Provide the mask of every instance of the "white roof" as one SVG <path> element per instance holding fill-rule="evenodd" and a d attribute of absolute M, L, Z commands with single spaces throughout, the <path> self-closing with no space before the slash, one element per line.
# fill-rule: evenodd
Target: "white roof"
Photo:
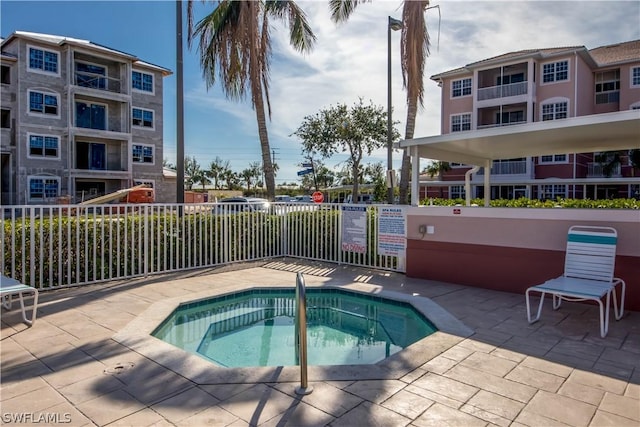
<path fill-rule="evenodd" d="M 633 149 L 640 149 L 640 109 L 623 111 L 517 125 L 453 133 L 400 141 L 400 147 L 417 147 L 419 157 L 443 161 L 483 166 L 487 161 L 534 156 L 573 153 L 584 153 Z"/>

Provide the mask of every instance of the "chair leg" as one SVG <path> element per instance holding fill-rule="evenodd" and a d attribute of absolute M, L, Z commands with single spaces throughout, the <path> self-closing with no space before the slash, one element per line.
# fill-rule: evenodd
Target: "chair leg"
<path fill-rule="evenodd" d="M 35 321 L 37 314 L 38 292 L 34 290 L 33 295 L 33 309 L 32 313 L 31 320 L 27 319 L 26 308 L 24 302 L 23 292 L 19 293 L 20 304 L 22 313 L 23 320 L 28 326 L 32 326 Z"/>
<path fill-rule="evenodd" d="M 625 282 L 621 279 L 615 278 L 614 281 L 614 285 L 612 289 L 613 291 L 613 296 L 614 312 L 616 321 L 621 319 L 624 313 L 624 302 L 625 296 L 626 286 Z M 620 283 L 621 287 L 620 308 L 618 305 L 616 287 Z"/>
<path fill-rule="evenodd" d="M 607 292 L 606 297 L 606 311 L 601 299 L 598 299 L 597 301 L 599 305 L 600 317 L 600 326 L 601 338 L 605 338 L 608 332 L 609 315 L 610 309 L 610 300 L 611 292 Z"/>
<path fill-rule="evenodd" d="M 530 302 L 530 290 L 528 289 L 525 294 L 526 299 L 527 313 L 528 322 L 531 324 L 539 320 L 541 313 L 545 295 L 545 292 L 541 292 L 539 305 L 538 308 L 536 317 L 532 319 L 531 315 Z"/>

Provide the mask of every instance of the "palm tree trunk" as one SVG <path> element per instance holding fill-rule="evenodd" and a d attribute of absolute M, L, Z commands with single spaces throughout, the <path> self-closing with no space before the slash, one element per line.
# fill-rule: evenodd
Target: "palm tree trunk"
<path fill-rule="evenodd" d="M 255 98 L 255 108 L 258 127 L 258 131 L 261 148 L 263 169 L 267 191 L 267 198 L 272 201 L 275 200 L 275 176 L 271 156 L 271 152 L 268 135 L 266 121 L 262 92 L 262 87 L 253 94 Z"/>
<path fill-rule="evenodd" d="M 409 204 L 408 196 L 409 192 L 409 186 L 411 175 L 411 161 L 407 147 L 403 151 L 403 152 L 399 192 L 399 204 Z M 405 139 L 412 139 L 414 135 L 416 115 L 417 115 L 417 99 L 409 99 L 408 102 L 406 127 L 405 130 Z"/>

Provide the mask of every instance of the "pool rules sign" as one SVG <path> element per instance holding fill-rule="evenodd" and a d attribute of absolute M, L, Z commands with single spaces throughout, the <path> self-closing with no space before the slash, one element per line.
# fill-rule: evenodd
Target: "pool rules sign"
<path fill-rule="evenodd" d="M 342 251 L 361 253 L 366 253 L 367 249 L 367 238 L 366 229 L 367 219 L 365 206 L 341 206 L 342 219 L 341 236 L 341 245 Z"/>
<path fill-rule="evenodd" d="M 380 255 L 401 257 L 405 257 L 406 249 L 406 219 L 403 207 L 380 207 L 378 213 L 378 246 L 377 250 Z"/>

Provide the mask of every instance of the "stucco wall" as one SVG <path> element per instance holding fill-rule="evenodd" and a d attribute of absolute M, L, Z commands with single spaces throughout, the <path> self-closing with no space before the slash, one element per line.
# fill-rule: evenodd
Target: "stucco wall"
<path fill-rule="evenodd" d="M 409 209 L 407 221 L 407 263 L 406 268 L 408 276 L 430 279 L 519 293 L 524 293 L 526 288 L 562 274 L 567 230 L 572 225 L 594 225 L 614 227 L 618 232 L 616 275 L 627 282 L 627 295 L 626 302 L 629 309 L 640 311 L 640 212 L 627 210 L 539 209 L 476 208 L 458 207 L 415 207 Z M 433 226 L 434 233 L 421 235 L 419 225 Z"/>

